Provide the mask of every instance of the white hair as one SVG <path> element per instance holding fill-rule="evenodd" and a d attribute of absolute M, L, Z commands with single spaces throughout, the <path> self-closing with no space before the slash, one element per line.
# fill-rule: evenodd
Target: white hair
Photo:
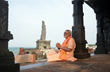
<path fill-rule="evenodd" d="M 65 30 L 68 31 L 70 34 L 71 36 L 71 31 L 69 30 Z"/>

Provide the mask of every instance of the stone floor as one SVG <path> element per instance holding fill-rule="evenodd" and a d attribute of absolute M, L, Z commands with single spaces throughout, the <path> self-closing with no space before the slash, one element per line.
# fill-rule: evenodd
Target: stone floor
<path fill-rule="evenodd" d="M 27 65 L 28 64 L 24 65 L 20 66 L 20 72 L 110 72 L 110 54 L 101 54 L 97 55 L 91 56 L 91 58 L 83 59 L 78 59 L 77 61 L 73 62 L 66 61 L 62 62 L 49 62 L 49 63 L 45 61 L 43 62 L 31 64 L 33 63 L 31 63 Z M 24 70 L 22 66 L 27 67 L 26 69 L 25 67 Z"/>

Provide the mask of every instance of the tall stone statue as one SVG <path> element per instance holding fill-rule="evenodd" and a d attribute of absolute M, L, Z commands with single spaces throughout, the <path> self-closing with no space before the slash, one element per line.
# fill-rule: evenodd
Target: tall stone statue
<path fill-rule="evenodd" d="M 42 27 L 41 36 L 40 40 L 45 40 L 46 36 L 46 28 L 45 23 L 46 22 L 42 21 Z"/>
<path fill-rule="evenodd" d="M 42 21 L 42 27 L 41 36 L 40 40 L 38 40 L 36 41 L 37 45 L 36 48 L 39 49 L 47 49 L 52 48 L 50 46 L 50 42 L 52 41 L 44 39 L 46 38 L 46 26 L 44 21 Z"/>

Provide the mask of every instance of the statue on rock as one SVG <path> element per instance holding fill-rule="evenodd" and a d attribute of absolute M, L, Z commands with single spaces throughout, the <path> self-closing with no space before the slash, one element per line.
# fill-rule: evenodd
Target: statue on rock
<path fill-rule="evenodd" d="M 35 48 L 40 49 L 47 49 L 51 48 L 50 45 L 51 40 L 50 42 L 50 40 L 46 40 L 46 26 L 44 21 L 42 21 L 42 28 L 40 41 L 39 39 L 36 41 L 37 45 L 37 47 Z"/>

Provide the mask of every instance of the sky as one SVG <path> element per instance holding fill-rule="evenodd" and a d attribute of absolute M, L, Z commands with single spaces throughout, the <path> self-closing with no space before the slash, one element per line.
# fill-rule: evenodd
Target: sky
<path fill-rule="evenodd" d="M 9 40 L 9 47 L 36 47 L 37 44 L 36 43 L 37 40 L 40 39 L 41 35 L 42 25 L 42 21 L 45 21 L 46 29 L 46 40 L 51 40 L 51 47 L 55 47 L 55 45 L 57 42 L 62 43 L 64 41 L 64 37 L 63 34 L 66 29 L 72 30 L 72 26 L 74 26 L 73 17 L 72 18 L 73 10 L 73 6 L 71 2 L 73 0 L 7 0 L 9 4 L 9 12 L 8 29 L 13 35 L 13 39 L 11 40 Z M 96 31 L 97 33 L 96 26 L 96 16 L 92 8 L 91 8 L 85 3 L 84 2 L 83 7 L 84 17 L 83 17 L 85 29 L 85 38 L 89 45 L 90 44 L 95 44 L 96 42 Z"/>

